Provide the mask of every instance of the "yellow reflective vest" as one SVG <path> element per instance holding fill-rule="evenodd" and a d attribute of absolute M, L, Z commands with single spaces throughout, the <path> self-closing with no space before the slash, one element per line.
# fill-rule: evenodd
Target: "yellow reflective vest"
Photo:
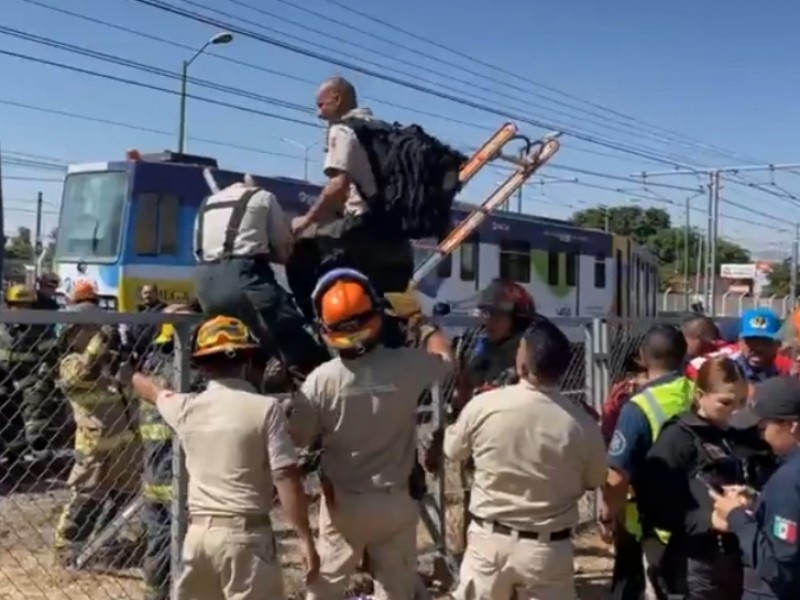
<path fill-rule="evenodd" d="M 690 409 L 694 398 L 695 385 L 693 381 L 686 377 L 678 377 L 666 383 L 647 388 L 629 400 L 640 409 L 647 419 L 650 428 L 652 444 L 655 442 L 665 422 L 671 418 Z M 634 498 L 630 498 L 626 506 L 625 517 L 625 529 L 639 540 L 642 536 L 642 531 L 638 509 Z M 666 543 L 670 533 L 656 529 L 656 534 L 662 542 Z"/>

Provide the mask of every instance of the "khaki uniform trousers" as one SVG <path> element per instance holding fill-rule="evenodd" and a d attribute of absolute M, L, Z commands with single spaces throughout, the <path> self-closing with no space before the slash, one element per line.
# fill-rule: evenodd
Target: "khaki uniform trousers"
<path fill-rule="evenodd" d="M 320 506 L 318 550 L 321 564 L 320 576 L 309 585 L 307 600 L 339 600 L 344 597 L 349 581 L 366 551 L 375 585 L 375 597 L 388 600 L 413 600 L 416 582 L 416 537 L 419 514 L 418 504 L 410 496 L 406 487 L 383 492 L 373 492 L 362 494 L 344 494 L 337 491 L 333 508 L 322 502 Z"/>
<path fill-rule="evenodd" d="M 183 544 L 183 570 L 177 582 L 177 600 L 260 600 L 266 598 L 280 600 L 284 597 L 282 574 L 276 548 L 276 543 L 268 517 L 196 516 L 191 519 Z"/>
<path fill-rule="evenodd" d="M 577 600 L 574 576 L 574 553 L 571 539 L 551 541 L 518 538 L 517 533 L 511 534 L 492 533 L 490 525 L 482 525 L 472 522 L 468 530 L 467 545 L 460 570 L 459 585 L 453 596 L 459 600 Z"/>

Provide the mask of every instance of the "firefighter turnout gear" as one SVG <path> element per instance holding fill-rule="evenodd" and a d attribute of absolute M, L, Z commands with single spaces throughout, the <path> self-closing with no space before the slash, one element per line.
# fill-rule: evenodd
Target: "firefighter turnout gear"
<path fill-rule="evenodd" d="M 55 534 L 55 548 L 63 560 L 69 561 L 70 555 L 96 531 L 108 524 L 139 490 L 142 459 L 140 443 L 137 433 L 135 409 L 126 401 L 110 369 L 116 358 L 114 330 L 108 326 L 99 327 L 82 325 L 66 330 L 64 342 L 68 345 L 66 353 L 60 361 L 58 383 L 71 405 L 76 426 L 74 449 L 75 461 L 67 482 L 70 489 L 70 497 L 62 512 Z"/>
<path fill-rule="evenodd" d="M 58 359 L 55 327 L 48 325 L 30 325 L 23 323 L 0 323 L 0 373 L 7 389 L 0 404 L 0 414 L 3 418 L 3 444 L 9 456 L 18 455 L 26 450 L 34 451 L 34 456 L 45 456 L 41 453 L 67 441 L 70 429 L 63 424 L 68 421 L 64 403 L 56 392 L 54 384 L 54 372 Z M 31 289 L 21 285 L 13 285 L 6 291 L 5 300 L 10 309 L 30 309 L 36 306 L 37 297 Z"/>

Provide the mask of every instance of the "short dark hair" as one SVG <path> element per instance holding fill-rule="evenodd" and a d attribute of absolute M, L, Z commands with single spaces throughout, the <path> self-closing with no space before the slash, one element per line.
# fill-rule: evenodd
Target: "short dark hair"
<path fill-rule="evenodd" d="M 642 349 L 644 356 L 648 362 L 657 363 L 669 369 L 677 370 L 681 368 L 687 352 L 687 344 L 682 332 L 678 328 L 671 325 L 659 324 L 651 327 L 645 336 L 642 345 Z"/>
<path fill-rule="evenodd" d="M 682 326 L 683 330 L 691 332 L 692 334 L 713 339 L 718 339 L 720 336 L 719 328 L 712 318 L 705 315 L 693 315 L 684 320 Z"/>
<path fill-rule="evenodd" d="M 526 345 L 526 366 L 530 374 L 544 381 L 554 383 L 559 381 L 568 368 L 571 357 L 570 343 L 564 333 L 550 320 L 540 315 L 534 314 L 522 337 Z"/>

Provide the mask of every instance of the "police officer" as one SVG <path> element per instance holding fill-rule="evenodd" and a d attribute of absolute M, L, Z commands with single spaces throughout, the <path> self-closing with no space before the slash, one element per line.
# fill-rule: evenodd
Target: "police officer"
<path fill-rule="evenodd" d="M 444 448 L 447 458 L 458 461 L 474 457 L 475 473 L 469 508 L 471 522 L 456 597 L 461 600 L 498 600 L 515 598 L 522 589 L 524 597 L 572 600 L 576 598 L 573 561 L 572 531 L 579 523 L 578 502 L 586 491 L 598 488 L 605 482 L 607 469 L 605 446 L 599 427 L 581 408 L 558 391 L 559 381 L 568 368 L 571 351 L 567 338 L 553 323 L 542 317 L 535 317 L 524 334 L 516 359 L 520 383 L 478 394 L 470 400 L 455 423 L 446 430 Z"/>
<path fill-rule="evenodd" d="M 769 480 L 753 505 L 752 495 L 742 488 L 709 492 L 715 502 L 712 521 L 716 529 L 733 533 L 738 539 L 745 568 L 743 600 L 793 600 L 800 597 L 800 542 L 798 538 L 798 525 L 800 521 L 800 397 L 800 380 L 790 376 L 777 376 L 756 385 L 752 410 L 753 420 L 758 422 L 765 440 L 782 460 L 782 464 Z"/>
<path fill-rule="evenodd" d="M 294 269 L 295 275 L 290 281 L 295 295 L 308 298 L 316 278 L 334 267 L 349 267 L 363 272 L 369 279 L 378 294 L 405 291 L 413 274 L 413 252 L 409 239 L 387 239 L 386 231 L 377 231 L 367 225 L 368 202 L 377 192 L 376 180 L 366 151 L 351 128 L 341 122 L 349 118 L 373 119 L 370 109 L 359 108 L 355 88 L 350 82 L 340 77 L 333 77 L 323 82 L 318 91 L 316 101 L 319 117 L 328 124 L 324 172 L 328 180 L 317 202 L 304 215 L 294 218 L 292 228 L 297 237 L 313 238 L 320 263 L 311 269 L 307 277 L 299 266 Z"/>
<path fill-rule="evenodd" d="M 177 583 L 177 597 L 181 600 L 242 600 L 284 597 L 282 577 L 270 518 L 273 482 L 285 514 L 299 535 L 310 580 L 315 577 L 319 562 L 308 521 L 307 504 L 285 415 L 276 397 L 261 396 L 249 381 L 251 362 L 259 347 L 244 323 L 231 317 L 219 316 L 205 321 L 197 330 L 193 345 L 193 356 L 197 367 L 208 380 L 207 388 L 199 393 L 172 393 L 161 383 L 140 373 L 135 374 L 132 381 L 135 392 L 144 401 L 153 403 L 167 424 L 176 432 L 184 450 L 189 480 L 188 495 L 189 525 L 183 545 L 184 568 Z"/>
<path fill-rule="evenodd" d="M 226 314 L 238 318 L 245 322 L 261 344 L 263 363 L 276 354 L 281 355 L 294 376 L 300 379 L 328 356 L 304 328 L 304 321 L 284 289 L 278 284 L 270 263 L 285 264 L 291 254 L 293 240 L 288 221 L 274 195 L 249 183 L 235 183 L 208 197 L 198 213 L 195 224 L 195 250 L 199 263 L 195 291 L 206 315 Z"/>
<path fill-rule="evenodd" d="M 54 328 L 46 325 L 12 324 L 0 324 L 3 348 L 0 352 L 0 360 L 7 375 L 6 385 L 9 389 L 8 406 L 4 412 L 8 412 L 11 424 L 21 418 L 24 425 L 23 436 L 10 444 L 11 456 L 24 448 L 31 451 L 31 457 L 38 460 L 48 460 L 56 438 L 68 430 L 64 423 L 64 411 L 54 392 L 54 373 L 57 360 L 57 341 Z M 7 291 L 5 297 L 6 304 L 10 310 L 33 309 L 37 304 L 37 298 L 33 290 L 21 285 L 13 285 Z M 19 411 L 19 416 L 10 414 Z"/>
<path fill-rule="evenodd" d="M 366 552 L 375 584 L 385 598 L 407 600 L 413 597 L 416 565 L 417 497 L 412 497 L 410 482 L 417 451 L 416 416 L 418 399 L 423 391 L 446 374 L 450 366 L 445 356 L 403 346 L 388 348 L 380 343 L 382 326 L 381 303 L 364 274 L 348 269 L 335 269 L 324 276 L 315 288 L 313 299 L 324 340 L 339 355 L 311 372 L 292 404 L 291 424 L 297 444 L 305 447 L 321 437 L 321 478 L 323 495 L 319 516 L 321 576 L 310 583 L 308 598 L 341 599 L 351 575 Z"/>
<path fill-rule="evenodd" d="M 142 460 L 140 441 L 137 434 L 137 412 L 121 392 L 114 368 L 120 346 L 119 333 L 110 326 L 83 324 L 66 329 L 61 336 L 64 352 L 59 365 L 59 376 L 57 383 L 70 402 L 76 426 L 74 449 L 75 461 L 67 481 L 70 491 L 69 499 L 64 507 L 56 528 L 54 545 L 57 556 L 66 567 L 72 565 L 82 544 L 94 533 L 102 530 L 139 491 Z M 88 300 L 88 291 L 77 285 L 72 300 L 79 306 L 93 306 Z"/>
<path fill-rule="evenodd" d="M 686 352 L 686 342 L 680 330 L 670 325 L 656 325 L 647 332 L 642 344 L 640 361 L 647 371 L 648 381 L 630 401 L 625 404 L 621 411 L 608 449 L 609 469 L 600 515 L 601 528 L 605 538 L 610 541 L 615 524 L 620 520 L 624 523 L 626 534 L 642 540 L 645 556 L 651 571 L 659 568 L 663 548 L 658 539 L 648 535 L 643 538 L 635 498 L 638 472 L 665 422 L 670 418 L 688 410 L 691 406 L 694 392 L 694 383 L 681 374 Z M 615 571 L 622 569 L 624 565 L 615 565 Z M 616 577 L 624 577 L 623 573 L 617 572 Z M 651 589 L 648 598 L 656 592 Z M 628 495 L 632 488 L 634 495 Z"/>
<path fill-rule="evenodd" d="M 55 297 L 56 292 L 59 284 L 59 280 L 58 276 L 52 273 L 44 273 L 38 279 L 38 288 L 34 308 L 41 310 L 59 310 L 60 306 Z"/>
<path fill-rule="evenodd" d="M 170 577 L 171 509 L 173 474 L 172 466 L 173 452 L 172 431 L 152 404 L 141 401 L 139 409 L 139 432 L 142 442 L 144 462 L 142 493 L 145 500 L 144 513 L 147 542 L 142 568 L 145 587 L 145 600 L 165 600 L 169 599 Z M 154 350 L 150 352 L 144 365 L 144 370 L 159 381 L 166 389 L 172 388 L 175 362 L 174 349 L 174 327 L 170 324 L 164 324 L 154 343 Z M 191 391 L 198 392 L 204 388 L 204 382 L 197 371 L 193 369 L 190 386 Z M 188 307 L 171 306 L 164 308 L 164 313 L 191 313 Z"/>

